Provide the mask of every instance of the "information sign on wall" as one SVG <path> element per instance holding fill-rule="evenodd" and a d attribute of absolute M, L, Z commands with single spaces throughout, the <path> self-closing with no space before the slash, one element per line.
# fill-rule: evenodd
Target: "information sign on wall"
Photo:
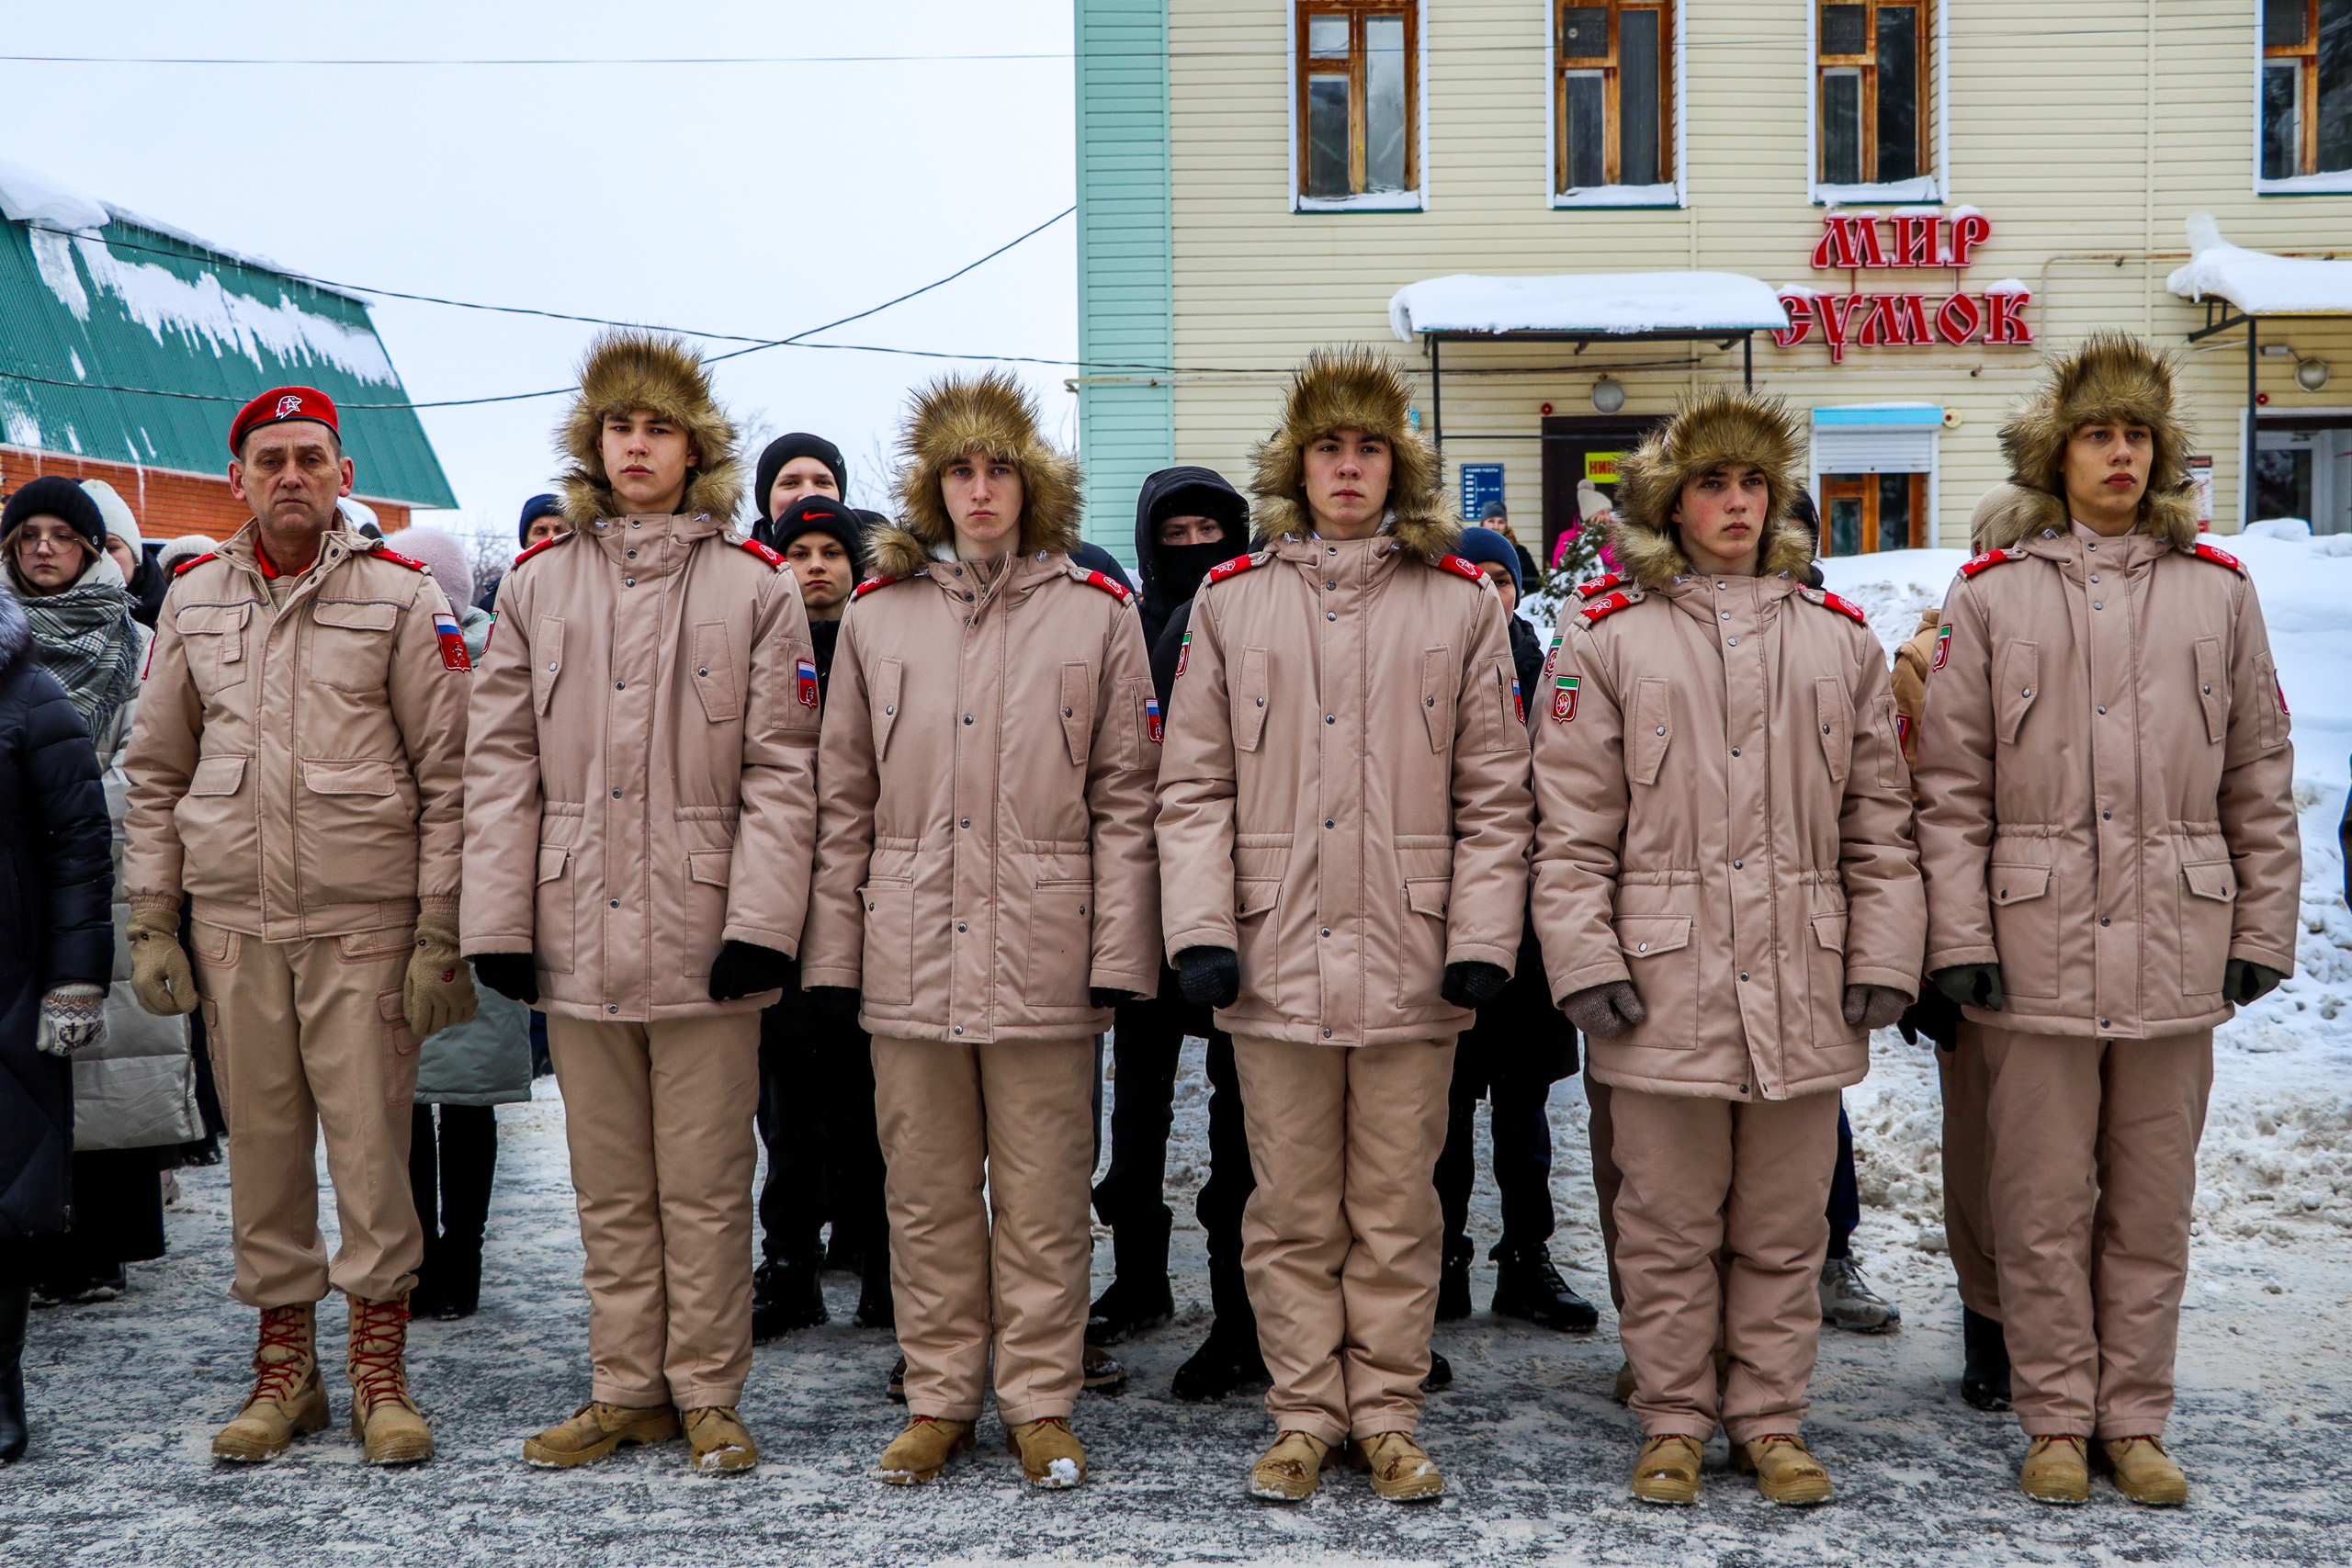
<path fill-rule="evenodd" d="M 1832 363 L 1841 363 L 1849 348 L 1936 344 L 2031 345 L 2033 340 L 2026 311 L 2031 294 L 2018 279 L 2005 279 L 1971 292 L 1959 288 L 1959 274 L 1972 264 L 1973 251 L 1992 235 L 1989 221 L 1974 209 L 1962 207 L 1950 212 L 1827 213 L 1810 264 L 1815 271 L 1845 271 L 1850 275 L 1849 292 L 1840 295 L 1797 286 L 1781 291 L 1791 326 L 1773 333 L 1778 345 L 1790 348 L 1818 338 L 1828 347 Z M 1952 274 L 1951 290 L 1905 288 L 1903 274 L 1942 269 Z M 1883 291 L 1863 291 L 1865 273 L 1896 275 L 1868 281 L 1887 286 Z"/>
<path fill-rule="evenodd" d="M 1482 518 L 1487 503 L 1505 501 L 1505 464 L 1498 462 L 1486 463 L 1464 463 L 1460 465 L 1461 505 L 1460 514 L 1464 521 L 1476 525 Z"/>

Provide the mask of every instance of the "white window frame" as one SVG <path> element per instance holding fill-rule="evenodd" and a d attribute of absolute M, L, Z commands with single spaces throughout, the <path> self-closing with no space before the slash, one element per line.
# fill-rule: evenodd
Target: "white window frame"
<path fill-rule="evenodd" d="M 2254 194 L 2270 196 L 2301 196 L 2352 193 L 2352 169 L 2270 179 L 2262 176 L 2262 75 L 2265 64 L 2263 24 L 2260 8 L 2256 6 L 2252 24 L 2251 55 L 2253 63 L 2249 85 L 2252 109 L 2249 162 L 2251 187 Z M 2245 493 L 2250 506 L 2250 490 Z"/>
<path fill-rule="evenodd" d="M 1427 210 L 1430 171 L 1429 152 L 1429 73 L 1430 11 L 1429 0 L 1410 0 L 1416 15 L 1416 124 L 1413 129 L 1418 152 L 1419 187 L 1410 191 L 1363 193 L 1342 197 L 1310 197 L 1301 191 L 1298 59 L 1298 0 L 1282 0 L 1285 6 L 1286 175 L 1290 210 L 1295 213 L 1390 212 Z"/>
<path fill-rule="evenodd" d="M 1932 174 L 1907 181 L 1848 185 L 1826 183 L 1819 178 L 1819 0 L 1808 0 L 1805 38 L 1806 103 L 1806 164 L 1809 198 L 1814 205 L 1830 207 L 1870 203 L 1942 204 L 1952 201 L 1949 188 L 1951 111 L 1949 93 L 1950 16 L 1961 0 L 1935 0 L 1931 63 L 1935 120 L 1934 152 L 1935 168 Z M 2259 53 L 2258 22 L 2256 51 Z M 2255 133 L 2259 141 L 2258 116 Z"/>
<path fill-rule="evenodd" d="M 1546 125 L 1544 182 L 1547 205 L 1554 209 L 1674 209 L 1687 207 L 1687 51 L 1686 0 L 1673 0 L 1673 61 L 1674 180 L 1651 186 L 1603 186 L 1564 193 L 1551 188 L 1559 162 L 1555 83 L 1558 70 L 1558 0 L 1545 0 L 1544 46 L 1541 79 Z"/>

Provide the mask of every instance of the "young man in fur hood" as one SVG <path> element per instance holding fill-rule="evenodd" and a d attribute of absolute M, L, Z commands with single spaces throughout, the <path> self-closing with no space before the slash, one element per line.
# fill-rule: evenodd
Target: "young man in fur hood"
<path fill-rule="evenodd" d="M 752 1125 L 760 1010 L 793 984 L 814 847 L 819 692 L 802 597 L 778 555 L 726 536 L 741 495 L 733 432 L 696 357 L 673 338 L 614 332 L 593 345 L 559 444 L 571 464 L 561 486 L 570 529 L 521 555 L 499 588 L 500 626 L 473 681 L 468 777 L 463 944 L 485 984 L 547 1013 L 550 1051 L 562 1090 L 590 1291 L 591 1403 L 524 1445 L 532 1464 L 573 1466 L 686 1431 L 696 1470 L 736 1472 L 758 1458 L 736 1411 L 751 1362 Z"/>
<path fill-rule="evenodd" d="M 1645 1438 L 1630 1485 L 1645 1502 L 1695 1503 L 1703 1446 L 1721 1425 L 1765 1497 L 1788 1505 L 1826 1500 L 1831 1479 L 1799 1437 L 1822 1324 L 1817 1288 L 1829 1234 L 1825 1212 L 1837 1150 L 1839 1091 L 1867 1074 L 1870 1030 L 1894 1022 L 1917 989 L 1926 914 L 1885 658 L 1858 609 L 1805 582 L 1812 541 L 1789 513 L 1801 484 L 1801 432 L 1779 401 L 1722 389 L 1693 396 L 1624 463 L 1611 540 L 1624 574 L 1583 586 L 1564 609 L 1535 727 L 1534 785 L 1541 811 L 1532 907 L 1555 999 L 1588 1037 L 1588 1076 L 1607 1089 L 1619 1183 L 1614 1207 L 1623 1341 Z M 1713 1354 L 1720 1335 L 1730 1360 L 1719 1387 Z"/>
<path fill-rule="evenodd" d="M 874 568 L 841 623 L 823 737 L 821 838 L 802 978 L 829 1012 L 854 1004 L 871 1040 L 908 1426 L 879 1457 L 877 1480 L 921 1483 L 969 1447 L 991 1378 L 1009 1443 L 1033 1484 L 1063 1488 L 1084 1481 L 1087 1455 L 1069 1424 L 1080 1384 L 1089 1286 L 1093 1043 L 1118 1001 L 1156 988 L 1159 908 L 1149 819 L 1162 731 L 1130 592 L 1069 558 L 1079 540 L 1079 469 L 1038 434 L 1035 404 L 1006 374 L 938 381 L 920 394 L 902 437 L 901 525 L 871 534 Z"/>
<path fill-rule="evenodd" d="M 1296 374 L 1282 424 L 1257 450 L 1258 551 L 1216 569 L 1194 599 L 1162 771 L 1159 830 L 1168 952 L 1186 995 L 1232 1035 L 1256 1187 L 1245 1211 L 1243 1267 L 1272 1385 L 1266 1400 L 1278 1437 L 1250 1474 L 1251 1495 L 1290 1502 L 1311 1496 L 1330 1450 L 1351 1442 L 1379 1495 L 1400 1503 L 1440 1495 L 1441 1472 L 1415 1441 L 1439 1284 L 1442 1218 L 1431 1175 L 1445 1136 L 1455 1038 L 1505 983 L 1520 948 L 1532 822 L 1525 728 L 1500 599 L 1477 568 L 1449 554 L 1459 528 L 1442 505 L 1437 458 L 1409 427 L 1408 383 L 1377 354 L 1318 352 Z"/>
<path fill-rule="evenodd" d="M 2022 501 L 2000 509 L 1948 594 L 1928 679 L 1917 777 L 1930 919 L 1926 967 L 1980 1038 L 1986 1074 L 1987 1202 L 2014 1405 L 2031 1441 L 2019 1478 L 2028 1495 L 2055 1504 L 2085 1501 L 2092 1448 L 2122 1493 L 2143 1504 L 2185 1503 L 2188 1483 L 2165 1451 L 2199 1139 L 2211 1085 L 2212 1028 L 2293 970 L 2301 867 L 2289 723 L 2254 586 L 2233 557 L 2198 541 L 2170 364 L 2130 336 L 2099 333 L 2065 359 L 2000 433 Z"/>

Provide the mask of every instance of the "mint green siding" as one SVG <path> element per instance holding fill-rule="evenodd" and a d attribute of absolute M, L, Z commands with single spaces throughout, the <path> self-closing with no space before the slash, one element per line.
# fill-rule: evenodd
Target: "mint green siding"
<path fill-rule="evenodd" d="M 1166 0 L 1076 0 L 1080 355 L 1080 440 L 1087 468 L 1086 536 L 1131 563 L 1134 501 L 1143 477 L 1173 461 L 1173 388 L 1169 377 L 1125 366 L 1166 367 L 1173 363 L 1172 277 Z"/>

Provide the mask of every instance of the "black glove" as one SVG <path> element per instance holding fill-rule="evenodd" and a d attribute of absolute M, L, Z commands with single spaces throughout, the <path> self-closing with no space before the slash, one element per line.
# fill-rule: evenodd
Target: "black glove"
<path fill-rule="evenodd" d="M 1114 1009 L 1136 998 L 1137 993 L 1119 988 L 1093 987 L 1089 990 L 1090 1005 L 1096 1009 Z"/>
<path fill-rule="evenodd" d="M 713 1001 L 729 1001 L 768 990 L 797 986 L 798 966 L 797 959 L 761 945 L 732 940 L 725 942 L 710 970 L 708 989 Z"/>
<path fill-rule="evenodd" d="M 1956 1004 L 1938 987 L 1931 984 L 1925 987 L 1917 999 L 1905 1011 L 1897 1025 L 1906 1042 L 1915 1045 L 1922 1035 L 1934 1042 L 1939 1049 L 1949 1052 L 1956 1048 L 1959 1024 L 1962 1021 Z"/>
<path fill-rule="evenodd" d="M 1240 984 L 1238 956 L 1231 948 L 1196 947 L 1184 950 L 1176 956 L 1180 987 L 1184 998 L 1196 1005 L 1220 1009 L 1231 1007 L 1238 998 Z"/>
<path fill-rule="evenodd" d="M 1611 1039 L 1646 1021 L 1646 1010 L 1630 981 L 1615 981 L 1587 987 L 1559 1000 L 1560 1009 L 1588 1038 Z"/>
<path fill-rule="evenodd" d="M 2251 961 L 2231 958 L 2226 963 L 2223 993 L 2225 1000 L 2241 1006 L 2252 1003 L 2276 987 L 2283 978 L 2279 972 Z"/>
<path fill-rule="evenodd" d="M 1476 1010 L 1498 995 L 1509 982 L 1510 976 L 1500 966 L 1479 961 L 1465 961 L 1446 964 L 1441 987 L 1442 998 L 1453 1007 Z"/>
<path fill-rule="evenodd" d="M 526 1006 L 536 1006 L 540 999 L 533 954 L 526 953 L 482 953 L 469 955 L 478 979 L 502 995 Z"/>
<path fill-rule="evenodd" d="M 1954 1002 L 1963 1007 L 1972 1006 L 1987 1010 L 2003 1010 L 2005 997 L 1998 964 L 1977 964 L 1951 966 L 1935 972 L 1929 977 L 1936 987 Z"/>
<path fill-rule="evenodd" d="M 856 1028 L 860 1009 L 860 992 L 853 987 L 808 987 L 805 992 L 811 1009 L 820 1021 L 836 1030 Z"/>

